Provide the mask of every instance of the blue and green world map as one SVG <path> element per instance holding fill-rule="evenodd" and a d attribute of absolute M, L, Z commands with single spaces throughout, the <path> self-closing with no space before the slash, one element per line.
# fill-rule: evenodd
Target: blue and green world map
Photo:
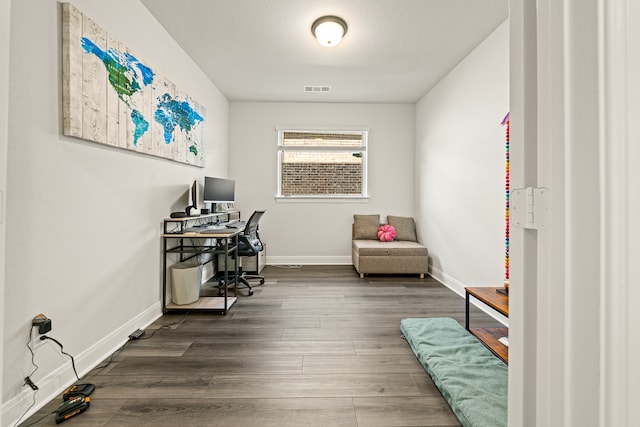
<path fill-rule="evenodd" d="M 93 55 L 99 59 L 105 67 L 109 83 L 121 101 L 126 104 L 130 111 L 130 119 L 134 125 L 133 144 L 137 145 L 140 138 L 150 130 L 150 121 L 153 120 L 162 126 L 164 142 L 169 144 L 175 141 L 177 131 L 183 132 L 188 142 L 192 140 L 191 134 L 197 124 L 205 120 L 187 100 L 181 100 L 169 93 L 161 91 L 160 95 L 156 97 L 153 108 L 153 117 L 146 117 L 137 106 L 142 92 L 153 87 L 155 75 L 153 70 L 128 52 L 121 52 L 112 48 L 104 50 L 87 37 L 82 37 L 81 42 L 84 52 Z M 199 151 L 196 143 L 189 144 L 189 151 L 197 156 Z"/>

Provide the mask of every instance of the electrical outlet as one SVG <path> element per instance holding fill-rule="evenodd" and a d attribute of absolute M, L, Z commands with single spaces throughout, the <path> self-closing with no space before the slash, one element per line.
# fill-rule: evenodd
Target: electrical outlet
<path fill-rule="evenodd" d="M 34 350 L 40 347 L 48 341 L 39 339 L 47 333 L 51 331 L 52 327 L 51 319 L 47 318 L 48 317 L 41 313 L 33 318 L 32 323 L 32 329 L 30 332 L 30 338 L 29 347 Z"/>
<path fill-rule="evenodd" d="M 32 350 L 35 350 L 40 347 L 44 345 L 48 340 L 41 340 L 40 337 L 43 336 L 36 333 L 32 331 L 29 345 Z"/>

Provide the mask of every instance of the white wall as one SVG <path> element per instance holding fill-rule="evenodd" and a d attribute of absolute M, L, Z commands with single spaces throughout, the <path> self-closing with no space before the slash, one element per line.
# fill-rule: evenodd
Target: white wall
<path fill-rule="evenodd" d="M 379 214 L 384 222 L 387 214 L 414 216 L 414 150 L 415 106 L 407 104 L 341 104 L 232 102 L 230 110 L 230 171 L 236 182 L 236 204 L 246 218 L 255 209 L 267 208 L 267 212 L 261 221 L 261 236 L 267 245 L 267 262 L 273 264 L 301 263 L 306 264 L 351 264 L 351 226 L 354 213 Z M 277 126 L 334 128 L 357 127 L 370 128 L 368 154 L 369 179 L 368 184 L 370 201 L 308 202 L 276 202 L 275 197 L 277 189 Z"/>
<path fill-rule="evenodd" d="M 32 392 L 23 387 L 23 378 L 33 370 L 26 345 L 32 318 L 42 312 L 52 319 L 53 329 L 51 335 L 63 343 L 65 351 L 74 356 L 81 375 L 126 341 L 127 335 L 138 327 L 144 327 L 160 314 L 161 258 L 161 220 L 174 210 L 182 209 L 186 203 L 186 191 L 191 182 L 208 174 L 227 173 L 228 102 L 138 1 L 116 0 L 105 2 L 74 0 L 74 5 L 123 42 L 136 54 L 205 106 L 207 115 L 204 137 L 208 166 L 204 169 L 62 136 L 61 85 L 61 45 L 60 4 L 53 0 L 13 0 L 11 4 L 10 96 L 8 158 L 6 285 L 4 312 L 4 381 L 2 395 L 5 420 L 15 420 L 31 405 Z M 40 387 L 36 408 L 75 379 L 68 360 L 52 342 L 36 349 L 36 363 L 40 366 L 32 379 Z"/>
<path fill-rule="evenodd" d="M 416 105 L 416 185 L 418 193 L 417 220 L 421 224 L 420 237 L 429 249 L 432 275 L 456 291 L 463 292 L 463 286 L 501 286 L 504 276 L 505 128 L 499 124 L 509 110 L 508 97 L 508 28 L 505 22 L 424 97 Z"/>
<path fill-rule="evenodd" d="M 5 205 L 7 160 L 8 112 L 9 72 L 9 53 L 10 1 L 4 1 L 0 3 L 0 14 L 1 18 L 0 27 L 0 67 L 0 307 L 4 307 L 5 271 L 5 247 L 6 225 L 5 217 L 6 213 Z M 3 366 L 3 346 L 4 320 L 0 315 L 0 366 Z M 3 425 L 2 420 L 2 414 L 0 410 L 0 425 Z M 2 373 L 0 369 L 0 385 L 2 382 Z M 0 406 L 4 400 L 0 395 Z"/>

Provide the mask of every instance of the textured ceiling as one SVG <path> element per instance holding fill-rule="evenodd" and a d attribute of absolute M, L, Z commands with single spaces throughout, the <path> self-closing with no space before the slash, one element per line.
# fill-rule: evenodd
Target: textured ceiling
<path fill-rule="evenodd" d="M 508 17 L 508 0 L 140 0 L 199 66 L 223 94 L 232 101 L 370 102 L 391 103 L 414 103 L 419 99 Z M 348 23 L 348 33 L 338 46 L 327 48 L 320 46 L 311 35 L 310 27 L 316 18 L 329 14 L 339 15 Z M 304 93 L 304 85 L 331 85 L 330 93 Z"/>

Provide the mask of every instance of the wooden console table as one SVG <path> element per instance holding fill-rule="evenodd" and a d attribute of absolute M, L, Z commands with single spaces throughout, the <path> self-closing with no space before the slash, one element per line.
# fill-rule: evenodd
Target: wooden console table
<path fill-rule="evenodd" d="M 465 287 L 465 328 L 476 337 L 490 350 L 499 358 L 508 364 L 508 347 L 498 340 L 501 338 L 508 336 L 508 328 L 504 327 L 496 328 L 470 328 L 469 321 L 469 311 L 470 297 L 473 297 L 482 303 L 487 305 L 501 314 L 507 317 L 509 317 L 508 296 L 496 291 L 501 288 L 493 287 Z"/>

